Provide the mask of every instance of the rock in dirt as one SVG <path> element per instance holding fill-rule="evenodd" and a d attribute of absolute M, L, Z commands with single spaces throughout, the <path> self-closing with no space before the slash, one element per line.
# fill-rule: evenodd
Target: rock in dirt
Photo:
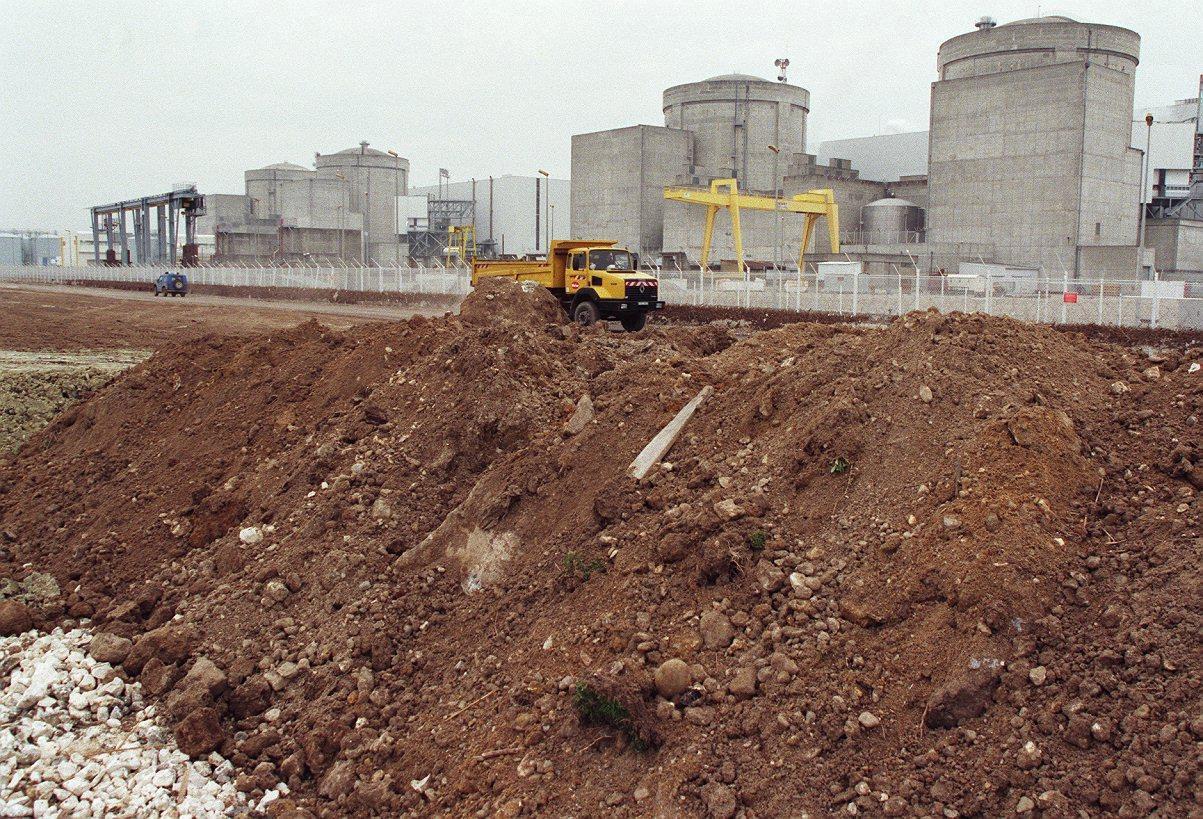
<path fill-rule="evenodd" d="M 750 666 L 739 668 L 728 686 L 728 691 L 737 698 L 745 699 L 754 696 L 757 690 L 757 684 L 756 669 Z"/>
<path fill-rule="evenodd" d="M 147 661 L 152 657 L 156 657 L 165 664 L 170 665 L 183 661 L 187 656 L 195 637 L 195 631 L 193 627 L 181 624 L 170 623 L 156 629 L 146 632 L 135 641 L 123 664 L 126 671 L 132 674 L 138 674 Z"/>
<path fill-rule="evenodd" d="M 209 659 L 203 656 L 198 658 L 181 682 L 181 686 L 186 689 L 199 689 L 213 696 L 217 696 L 225 690 L 227 682 L 226 675 Z"/>
<path fill-rule="evenodd" d="M 18 601 L 14 600 L 0 600 L 0 636 L 10 636 L 20 634 L 33 628 L 33 619 L 27 607 Z"/>
<path fill-rule="evenodd" d="M 711 782 L 702 788 L 702 797 L 706 805 L 708 816 L 712 819 L 730 819 L 735 816 L 738 806 L 736 795 L 730 788 L 719 782 Z"/>
<path fill-rule="evenodd" d="M 201 707 L 192 711 L 176 726 L 175 737 L 181 751 L 190 757 L 198 758 L 220 747 L 225 738 L 225 734 L 216 711 L 209 707 Z"/>
<path fill-rule="evenodd" d="M 727 648 L 734 638 L 735 632 L 731 621 L 722 613 L 709 609 L 702 613 L 700 620 L 700 630 L 705 648 L 712 650 L 719 650 Z"/>
<path fill-rule="evenodd" d="M 935 691 L 927 700 L 925 723 L 929 728 L 953 728 L 963 720 L 979 716 L 984 713 L 991 703 L 994 690 L 999 680 L 998 670 L 981 668 L 972 670 L 953 679 Z"/>
<path fill-rule="evenodd" d="M 585 393 L 577 403 L 574 411 L 566 423 L 564 429 L 565 433 L 569 435 L 579 434 L 594 419 L 594 407 L 591 397 Z"/>
<path fill-rule="evenodd" d="M 689 667 L 684 661 L 677 658 L 672 658 L 662 663 L 656 670 L 654 676 L 654 681 L 657 692 L 666 699 L 673 699 L 688 689 L 692 681 L 691 673 Z"/>
<path fill-rule="evenodd" d="M 134 645 L 130 639 L 114 634 L 106 632 L 100 632 L 95 634 L 89 645 L 88 650 L 92 657 L 98 661 L 118 665 L 124 662 Z"/>

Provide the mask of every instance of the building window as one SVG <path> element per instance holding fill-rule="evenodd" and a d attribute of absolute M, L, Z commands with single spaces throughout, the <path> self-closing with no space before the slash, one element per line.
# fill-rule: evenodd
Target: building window
<path fill-rule="evenodd" d="M 1101 236 L 1102 222 L 1096 222 L 1096 226 L 1095 233 L 1096 237 Z"/>

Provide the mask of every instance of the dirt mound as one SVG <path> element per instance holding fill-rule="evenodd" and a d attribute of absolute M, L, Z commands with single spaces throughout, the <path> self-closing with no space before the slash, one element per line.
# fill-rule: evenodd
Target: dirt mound
<path fill-rule="evenodd" d="M 60 353 L 31 353 L 0 350 L 0 456 L 13 452 L 30 436 L 66 407 L 100 387 L 124 369 L 147 357 L 149 353 L 122 351 L 64 354 Z"/>
<path fill-rule="evenodd" d="M 1195 347 L 1158 362 L 1077 336 L 989 317 L 912 314 L 882 330 L 796 324 L 735 341 L 719 327 L 680 327 L 626 335 L 579 330 L 510 285 L 477 290 L 460 316 L 331 332 L 314 324 L 250 340 L 211 337 L 187 352 L 162 352 L 56 420 L 0 472 L 0 512 L 13 576 L 26 564 L 57 576 L 66 597 L 33 608 L 38 619 L 93 616 L 104 631 L 133 638 L 134 671 L 175 721 L 204 717 L 252 798 L 283 779 L 298 803 L 320 813 L 780 815 L 848 813 L 997 815 L 1010 812 L 1189 813 L 1203 789 L 1197 758 L 1203 727 L 1200 587 L 1203 379 Z M 706 384 L 714 387 L 658 470 L 637 483 L 626 469 L 647 441 Z"/>
<path fill-rule="evenodd" d="M 518 282 L 498 277 L 481 280 L 461 304 L 459 314 L 464 321 L 476 323 L 488 323 L 499 320 L 511 321 L 535 327 L 551 324 L 563 323 L 567 318 L 558 301 L 547 289 L 531 281 Z"/>

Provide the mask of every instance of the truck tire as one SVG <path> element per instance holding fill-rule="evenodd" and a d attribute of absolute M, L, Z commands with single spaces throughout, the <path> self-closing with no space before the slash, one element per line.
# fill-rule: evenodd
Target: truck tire
<path fill-rule="evenodd" d="M 589 300 L 583 300 L 577 304 L 573 311 L 572 315 L 573 321 L 582 326 L 588 326 L 597 322 L 600 317 L 600 313 L 596 304 Z"/>
<path fill-rule="evenodd" d="M 643 312 L 640 312 L 621 317 L 621 322 L 623 329 L 627 332 L 637 332 L 641 330 L 646 326 L 647 314 Z"/>

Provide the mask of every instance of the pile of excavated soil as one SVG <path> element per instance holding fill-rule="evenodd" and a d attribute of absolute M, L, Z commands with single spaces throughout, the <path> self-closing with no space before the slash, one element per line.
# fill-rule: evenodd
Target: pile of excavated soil
<path fill-rule="evenodd" d="M 0 454 L 14 451 L 32 434 L 65 408 L 105 384 L 120 372 L 146 358 L 150 354 L 137 351 L 116 351 L 81 353 L 35 353 L 0 350 Z"/>
<path fill-rule="evenodd" d="M 236 782 L 252 801 L 283 780 L 291 790 L 274 814 L 621 815 L 799 816 L 862 811 L 877 815 L 1188 814 L 1203 807 L 1203 643 L 1199 347 L 1150 359 L 1130 350 L 1004 319 L 915 313 L 881 330 L 797 324 L 735 340 L 721 327 L 677 327 L 628 335 L 567 326 L 510 290 L 474 293 L 459 316 L 330 332 L 315 324 L 252 339 L 212 337 L 186 352 L 163 351 L 58 418 L 0 471 L 6 573 L 52 572 L 65 596 L 30 608 L 35 624 L 93 617 L 93 629 L 134 639 L 123 668 L 195 742 L 197 731 L 242 771 Z M 705 384 L 714 387 L 660 467 L 641 482 L 626 475 L 631 459 Z M 193 682 L 220 673 L 220 688 Z"/>

